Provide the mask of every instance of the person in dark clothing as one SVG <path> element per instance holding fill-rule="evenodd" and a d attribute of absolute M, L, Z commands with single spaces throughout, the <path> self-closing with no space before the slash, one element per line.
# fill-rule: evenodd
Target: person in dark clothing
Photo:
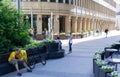
<path fill-rule="evenodd" d="M 105 29 L 106 37 L 107 39 L 108 32 L 109 30 L 107 29 L 109 28 Z"/>
<path fill-rule="evenodd" d="M 58 44 L 58 50 L 61 50 L 62 48 L 62 43 L 60 38 L 58 36 L 56 41 Z"/>

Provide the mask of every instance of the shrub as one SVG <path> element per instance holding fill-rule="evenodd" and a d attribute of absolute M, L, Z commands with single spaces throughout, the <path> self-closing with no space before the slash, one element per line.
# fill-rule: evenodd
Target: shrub
<path fill-rule="evenodd" d="M 116 71 L 112 71 L 114 72 L 111 72 L 112 77 L 118 77 L 118 72 Z"/>
<path fill-rule="evenodd" d="M 97 59 L 96 61 L 98 65 L 98 66 L 102 66 L 106 65 L 105 61 L 100 59 Z"/>
<path fill-rule="evenodd" d="M 112 72 L 114 68 L 112 67 L 114 66 L 110 66 L 106 65 L 101 67 L 103 68 L 102 69 L 106 72 Z"/>
<path fill-rule="evenodd" d="M 25 45 L 30 43 L 30 38 L 28 30 L 30 27 L 29 23 L 26 21 L 25 21 L 24 17 L 25 19 L 25 15 L 22 14 L 22 12 L 18 13 L 18 12 L 14 7 L 16 6 L 12 6 L 14 5 L 9 1 L 11 0 L 1 0 L 0 3 L 0 52 L 3 52 L 10 51 L 15 47 L 24 47 Z"/>
<path fill-rule="evenodd" d="M 101 59 L 101 54 L 104 52 L 102 51 L 98 51 L 94 53 L 93 59 Z"/>

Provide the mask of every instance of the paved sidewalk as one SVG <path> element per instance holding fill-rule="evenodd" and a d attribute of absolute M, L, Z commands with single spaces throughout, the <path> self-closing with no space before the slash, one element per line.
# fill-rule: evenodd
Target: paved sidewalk
<path fill-rule="evenodd" d="M 100 36 L 91 36 L 86 38 L 78 39 L 74 39 L 73 42 L 74 43 L 73 46 L 73 52 L 71 54 L 67 54 L 68 52 L 68 40 L 62 40 L 63 48 L 64 50 L 65 48 L 66 53 L 64 58 L 49 60 L 47 60 L 47 64 L 44 66 L 41 64 L 40 63 L 36 65 L 36 67 L 33 71 L 32 73 L 28 73 L 27 74 L 26 69 L 22 69 L 21 71 L 23 74 L 24 75 L 20 77 L 95 77 L 93 76 L 92 61 L 93 55 L 96 51 L 101 50 L 103 50 L 105 46 L 109 45 L 120 40 L 120 31 L 112 31 L 108 34 L 108 38 L 105 38 L 105 34 L 104 33 Z M 16 77 L 16 72 L 12 72 L 12 73 L 7 74 L 1 77 Z"/>

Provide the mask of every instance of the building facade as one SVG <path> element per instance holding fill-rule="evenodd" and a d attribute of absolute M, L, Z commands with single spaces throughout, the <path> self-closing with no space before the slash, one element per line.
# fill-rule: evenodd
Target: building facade
<path fill-rule="evenodd" d="M 91 32 L 93 34 L 97 31 L 101 32 L 105 30 L 105 28 L 109 28 L 111 31 L 111 29 L 115 29 L 115 13 L 116 3 L 112 0 L 21 0 L 20 4 L 20 8 L 21 8 L 23 12 L 29 16 L 29 20 L 30 20 L 34 29 L 34 34 L 36 37 L 36 39 L 44 39 L 44 35 L 48 30 L 49 32 L 49 19 L 51 16 L 52 13 L 53 15 L 53 20 L 52 27 L 54 34 L 53 32 L 54 37 L 59 36 L 62 38 L 66 38 L 69 34 L 70 33 L 71 33 L 77 37 L 74 38 L 80 38 L 80 34 L 81 35 L 84 33 L 89 33 Z"/>

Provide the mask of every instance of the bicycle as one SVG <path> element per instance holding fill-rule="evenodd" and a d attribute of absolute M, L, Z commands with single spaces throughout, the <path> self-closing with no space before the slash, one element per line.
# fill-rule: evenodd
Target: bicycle
<path fill-rule="evenodd" d="M 29 65 L 30 69 L 34 69 L 36 64 L 40 62 L 41 62 L 42 65 L 46 65 L 46 59 L 41 58 L 41 56 L 36 55 L 32 55 L 34 56 L 28 58 L 28 67 Z"/>

